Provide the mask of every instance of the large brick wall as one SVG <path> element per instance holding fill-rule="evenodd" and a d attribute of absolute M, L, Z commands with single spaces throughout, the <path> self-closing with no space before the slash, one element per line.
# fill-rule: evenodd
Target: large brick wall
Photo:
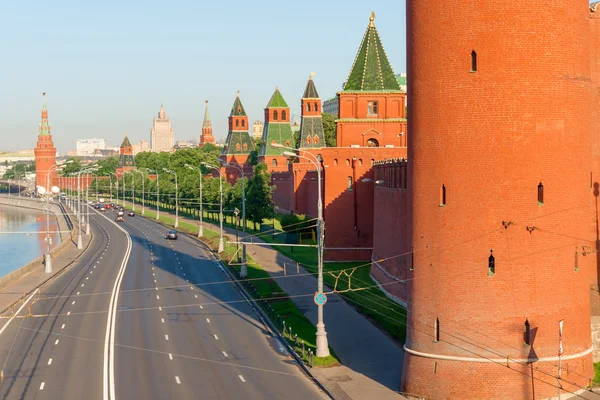
<path fill-rule="evenodd" d="M 452 0 L 443 4 L 433 0 L 407 1 L 408 62 L 409 204 L 412 215 L 411 229 L 414 263 L 410 284 L 410 298 L 403 391 L 431 398 L 547 398 L 557 395 L 558 321 L 564 320 L 563 349 L 569 365 L 566 391 L 585 387 L 592 376 L 589 279 L 596 267 L 589 224 L 594 195 L 590 187 L 591 150 L 589 133 L 592 98 L 590 71 L 588 1 L 582 0 L 548 2 L 537 0 L 526 3 L 514 0 L 487 2 Z M 526 320 L 531 324 L 530 345 L 525 345 L 524 326 Z M 471 72 L 472 50 L 477 54 L 477 70 Z M 538 203 L 538 183 L 543 182 L 543 204 Z M 495 274 L 487 274 L 492 249 Z M 434 324 L 439 321 L 439 341 L 435 341 Z M 540 361 L 523 365 L 510 359 Z M 441 202 L 442 184 L 446 191 L 446 203 Z M 548 376 L 541 376 L 539 369 L 547 370 Z M 491 361 L 509 358 L 504 364 Z"/>

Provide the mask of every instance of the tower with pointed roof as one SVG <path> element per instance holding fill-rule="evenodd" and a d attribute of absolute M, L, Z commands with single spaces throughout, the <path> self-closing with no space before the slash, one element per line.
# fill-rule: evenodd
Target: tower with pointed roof
<path fill-rule="evenodd" d="M 287 170 L 287 157 L 282 154 L 288 149 L 275 148 L 270 145 L 273 143 L 278 143 L 288 147 L 296 147 L 293 139 L 293 135 L 290 123 L 290 109 L 277 87 L 265 109 L 265 120 L 259 158 L 259 160 L 266 163 L 270 171 Z"/>
<path fill-rule="evenodd" d="M 150 144 L 152 152 L 156 152 L 171 151 L 174 144 L 174 132 L 171 123 L 170 117 L 167 118 L 163 105 L 161 105 L 158 116 L 153 119 L 153 125 L 150 136 L 151 142 Z"/>
<path fill-rule="evenodd" d="M 321 148 L 326 146 L 324 138 L 324 133 L 322 119 L 322 105 L 313 80 L 313 73 L 311 73 L 305 89 L 301 103 L 302 117 L 301 122 L 299 142 L 296 147 L 303 148 Z"/>
<path fill-rule="evenodd" d="M 206 103 L 203 123 L 202 128 L 202 132 L 200 138 L 199 147 L 202 147 L 204 144 L 209 143 L 214 144 L 215 142 L 213 134 L 211 121 L 209 112 L 208 107 L 208 100 L 204 103 Z"/>
<path fill-rule="evenodd" d="M 337 147 L 406 147 L 406 130 L 405 99 L 406 93 L 402 91 L 397 79 L 388 59 L 374 22 L 376 14 L 372 13 L 369 24 L 365 33 L 347 80 L 342 91 L 338 93 L 339 101 L 339 118 L 337 124 Z"/>
<path fill-rule="evenodd" d="M 39 128 L 38 139 L 36 148 L 34 149 L 36 170 L 36 186 L 42 186 L 48 189 L 47 186 L 52 185 L 53 182 L 56 176 L 56 170 L 49 171 L 56 163 L 56 149 L 53 144 L 46 103 L 46 93 L 43 93 L 43 105 L 41 113 L 41 122 Z"/>
<path fill-rule="evenodd" d="M 222 159 L 226 162 L 234 162 L 240 164 L 244 164 L 247 160 L 249 153 L 254 150 L 255 146 L 253 139 L 249 133 L 248 118 L 239 96 L 239 90 L 228 118 L 228 133 L 225 145 L 222 152 Z"/>
<path fill-rule="evenodd" d="M 135 160 L 133 154 L 133 148 L 129 140 L 127 135 L 126 135 L 120 147 L 120 154 L 117 168 L 116 172 L 118 176 L 122 176 L 123 172 L 130 170 L 135 169 Z"/>

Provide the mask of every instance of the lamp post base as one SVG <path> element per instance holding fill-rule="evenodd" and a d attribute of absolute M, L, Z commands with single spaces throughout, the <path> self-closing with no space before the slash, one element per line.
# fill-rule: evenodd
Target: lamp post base
<path fill-rule="evenodd" d="M 242 278 L 246 278 L 248 274 L 247 270 L 247 266 L 245 261 L 244 260 L 241 266 L 240 273 L 240 277 Z"/>
<path fill-rule="evenodd" d="M 328 344 L 327 335 L 324 323 L 317 323 L 316 342 L 316 357 L 326 357 L 330 355 Z"/>
<path fill-rule="evenodd" d="M 86 225 L 86 235 L 88 235 L 89 237 L 90 233 L 90 226 L 89 221 Z"/>
<path fill-rule="evenodd" d="M 82 249 L 83 247 L 81 232 L 79 232 L 78 236 L 77 249 Z"/>
<path fill-rule="evenodd" d="M 218 249 L 218 253 L 220 253 L 224 251 L 224 246 L 223 239 L 221 236 L 219 243 Z"/>
<path fill-rule="evenodd" d="M 200 239 L 203 235 L 203 229 L 202 224 L 199 229 L 198 236 Z"/>
<path fill-rule="evenodd" d="M 45 273 L 52 273 L 51 257 L 50 253 L 47 253 L 45 256 Z"/>

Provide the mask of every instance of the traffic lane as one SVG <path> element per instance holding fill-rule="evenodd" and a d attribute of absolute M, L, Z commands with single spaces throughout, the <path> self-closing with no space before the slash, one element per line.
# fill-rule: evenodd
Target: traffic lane
<path fill-rule="evenodd" d="M 156 256 L 152 256 L 149 243 L 144 233 L 122 224 L 127 229 L 132 239 L 133 245 L 129 263 L 124 276 L 118 305 L 117 322 L 116 372 L 115 381 L 117 398 L 194 398 L 194 394 L 178 383 L 175 378 L 179 379 L 178 362 L 173 360 L 169 337 L 170 333 L 164 321 L 165 317 L 161 309 L 160 297 L 155 289 L 158 270 L 152 263 Z"/>
<path fill-rule="evenodd" d="M 172 279 L 167 288 L 160 289 L 171 295 L 166 295 L 165 305 L 170 314 L 170 319 L 179 324 L 174 334 L 177 339 L 175 343 L 191 343 L 178 349 L 186 354 L 200 359 L 204 357 L 226 363 L 245 372 L 252 379 L 246 379 L 243 374 L 233 374 L 229 370 L 226 376 L 239 378 L 232 387 L 241 386 L 246 393 L 251 387 L 262 397 L 281 398 L 282 393 L 288 398 L 318 398 L 322 395 L 298 367 L 279 341 L 264 325 L 251 305 L 247 303 L 209 252 L 192 239 L 182 234 L 177 241 L 167 241 L 163 239 L 166 228 L 142 220 L 138 223 L 144 227 L 146 232 L 158 242 L 164 242 L 163 248 L 171 248 L 173 252 L 170 258 L 168 253 L 157 260 Z M 179 307 L 187 304 L 194 304 L 189 307 Z"/>
<path fill-rule="evenodd" d="M 40 300 L 31 307 L 33 315 L 48 315 L 50 316 L 21 319 L 18 324 L 22 323 L 10 360 L 18 365 L 12 375 L 16 378 L 9 385 L 0 385 L 4 398 L 24 398 L 35 397 L 39 392 L 44 391 L 44 395 L 53 398 L 97 398 L 101 396 L 102 367 L 101 337 L 98 333 L 106 322 L 107 295 L 102 293 L 107 291 L 114 276 L 110 268 L 119 252 L 118 248 L 123 246 L 114 241 L 109 242 L 117 232 L 113 231 L 109 224 L 105 227 L 113 233 L 106 231 L 98 224 L 92 221 L 94 232 L 94 242 L 79 262 L 69 268 L 41 292 Z M 99 237 L 100 247 L 96 246 Z"/>

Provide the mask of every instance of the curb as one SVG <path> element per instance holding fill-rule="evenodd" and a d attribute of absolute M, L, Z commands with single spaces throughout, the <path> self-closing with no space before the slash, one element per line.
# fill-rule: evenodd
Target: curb
<path fill-rule="evenodd" d="M 336 400 L 333 395 L 310 371 L 310 370 L 275 326 L 269 317 L 265 313 L 260 306 L 256 307 L 256 300 L 246 290 L 239 280 L 236 279 L 223 262 L 219 255 L 213 251 L 210 247 L 196 236 L 183 232 L 179 232 L 198 243 L 207 250 L 218 263 L 223 271 L 236 286 L 243 298 L 248 302 L 271 332 L 276 335 L 280 342 L 284 345 L 288 352 L 292 356 L 308 378 L 324 393 L 331 399 Z M 153 219 L 137 214 L 142 218 L 156 223 L 162 226 L 166 226 L 161 223 Z"/>

